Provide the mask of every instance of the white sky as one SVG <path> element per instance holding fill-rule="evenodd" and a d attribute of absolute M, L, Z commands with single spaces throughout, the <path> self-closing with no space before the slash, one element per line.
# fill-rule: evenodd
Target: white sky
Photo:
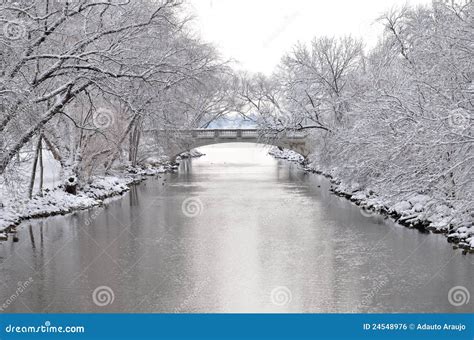
<path fill-rule="evenodd" d="M 233 59 L 238 62 L 237 67 L 253 72 L 271 73 L 285 52 L 289 51 L 294 44 L 299 41 L 309 41 L 315 36 L 339 36 L 350 34 L 356 37 L 363 37 L 367 47 L 373 46 L 382 30 L 379 24 L 374 23 L 375 19 L 386 10 L 396 6 L 424 4 L 429 4 L 432 0 L 250 0 L 190 0 L 191 11 L 195 14 L 194 26 L 204 40 L 215 44 L 219 49 L 223 57 Z"/>

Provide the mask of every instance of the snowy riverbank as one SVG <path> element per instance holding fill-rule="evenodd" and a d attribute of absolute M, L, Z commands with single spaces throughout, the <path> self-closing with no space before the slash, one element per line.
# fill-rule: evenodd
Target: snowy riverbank
<path fill-rule="evenodd" d="M 177 165 L 168 163 L 165 156 L 157 159 L 149 158 L 146 166 L 138 167 L 127 167 L 120 170 L 116 169 L 113 175 L 105 176 L 95 176 L 87 183 L 79 188 L 77 195 L 66 193 L 63 185 L 54 185 L 54 181 L 47 181 L 49 185 L 44 190 L 42 195 L 34 195 L 31 200 L 25 198 L 25 190 L 10 190 L 4 186 L 0 186 L 0 241 L 8 240 L 9 233 L 14 235 L 16 226 L 25 220 L 65 214 L 102 205 L 107 198 L 121 195 L 128 191 L 131 185 L 137 184 L 148 177 L 177 170 Z M 181 154 L 177 160 L 204 156 L 197 150 L 193 149 Z"/>
<path fill-rule="evenodd" d="M 334 176 L 329 172 L 317 168 L 315 164 L 304 165 L 303 170 L 322 175 L 330 179 L 332 184 L 331 191 L 335 194 L 346 198 L 361 207 L 361 214 L 368 216 L 375 214 L 390 216 L 398 223 L 407 227 L 418 229 L 422 231 L 445 234 L 449 242 L 454 243 L 454 248 L 462 248 L 466 252 L 474 253 L 474 229 L 472 216 L 468 214 L 461 214 L 451 207 L 445 205 L 426 195 L 422 195 L 415 192 L 406 194 L 402 197 L 393 197 L 380 193 L 376 193 L 369 189 L 360 187 L 357 183 L 350 183 Z M 272 148 L 269 153 L 273 157 L 303 164 L 304 159 L 301 155 L 289 150 L 280 150 L 276 148 Z"/>
<path fill-rule="evenodd" d="M 146 179 L 147 177 L 173 171 L 177 169 L 176 165 L 165 164 L 158 166 L 137 168 L 127 168 L 110 176 L 97 176 L 92 178 L 90 182 L 80 187 L 76 196 L 65 192 L 63 185 L 50 190 L 46 189 L 42 196 L 36 195 L 31 199 L 23 199 L 7 192 L 2 192 L 3 199 L 0 204 L 0 241 L 8 239 L 8 233 L 15 233 L 15 227 L 23 221 L 34 218 L 38 218 L 56 215 L 63 215 L 74 211 L 86 209 L 104 204 L 104 200 L 111 197 L 121 195 L 128 191 L 131 185 L 138 183 Z"/>

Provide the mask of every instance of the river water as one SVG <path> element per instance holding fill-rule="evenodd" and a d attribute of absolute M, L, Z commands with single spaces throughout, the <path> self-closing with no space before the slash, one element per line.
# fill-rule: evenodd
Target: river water
<path fill-rule="evenodd" d="M 363 216 L 358 208 L 346 200 L 330 194 L 328 181 L 318 176 L 304 173 L 296 165 L 269 157 L 265 148 L 251 144 L 226 144 L 201 148 L 207 156 L 182 162 L 178 173 L 152 178 L 134 188 L 123 197 L 101 207 L 68 215 L 26 222 L 19 227 L 19 242 L 0 243 L 0 307 L 6 312 L 324 312 L 472 312 L 472 301 L 457 307 L 450 303 L 448 293 L 454 286 L 461 286 L 473 293 L 473 257 L 453 250 L 443 236 L 426 234 L 397 225 L 379 216 Z"/>

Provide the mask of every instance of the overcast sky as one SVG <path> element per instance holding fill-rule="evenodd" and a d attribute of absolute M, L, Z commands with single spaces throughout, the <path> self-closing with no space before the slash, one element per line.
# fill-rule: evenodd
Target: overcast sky
<path fill-rule="evenodd" d="M 368 47 L 373 46 L 382 30 L 379 24 L 374 23 L 375 19 L 386 10 L 396 6 L 402 6 L 406 3 L 412 5 L 429 4 L 432 0 L 274 0 L 191 0 L 191 10 L 195 16 L 194 24 L 204 40 L 214 43 L 225 58 L 231 58 L 237 60 L 239 68 L 255 72 L 271 73 L 280 60 L 283 54 L 290 49 L 298 41 L 309 41 L 315 36 L 341 36 L 349 33 L 354 36 L 363 37 Z"/>

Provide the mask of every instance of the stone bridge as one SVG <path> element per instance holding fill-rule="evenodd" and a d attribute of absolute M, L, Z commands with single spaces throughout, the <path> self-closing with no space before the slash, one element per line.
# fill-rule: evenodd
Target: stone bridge
<path fill-rule="evenodd" d="M 204 129 L 182 130 L 168 130 L 150 129 L 145 131 L 145 136 L 153 139 L 163 145 L 172 159 L 176 158 L 179 154 L 192 149 L 208 145 L 224 143 L 238 143 L 242 142 L 263 144 L 275 146 L 292 150 L 300 154 L 305 157 L 309 156 L 310 150 L 307 139 L 307 132 L 295 130 L 280 131 L 252 129 Z"/>

